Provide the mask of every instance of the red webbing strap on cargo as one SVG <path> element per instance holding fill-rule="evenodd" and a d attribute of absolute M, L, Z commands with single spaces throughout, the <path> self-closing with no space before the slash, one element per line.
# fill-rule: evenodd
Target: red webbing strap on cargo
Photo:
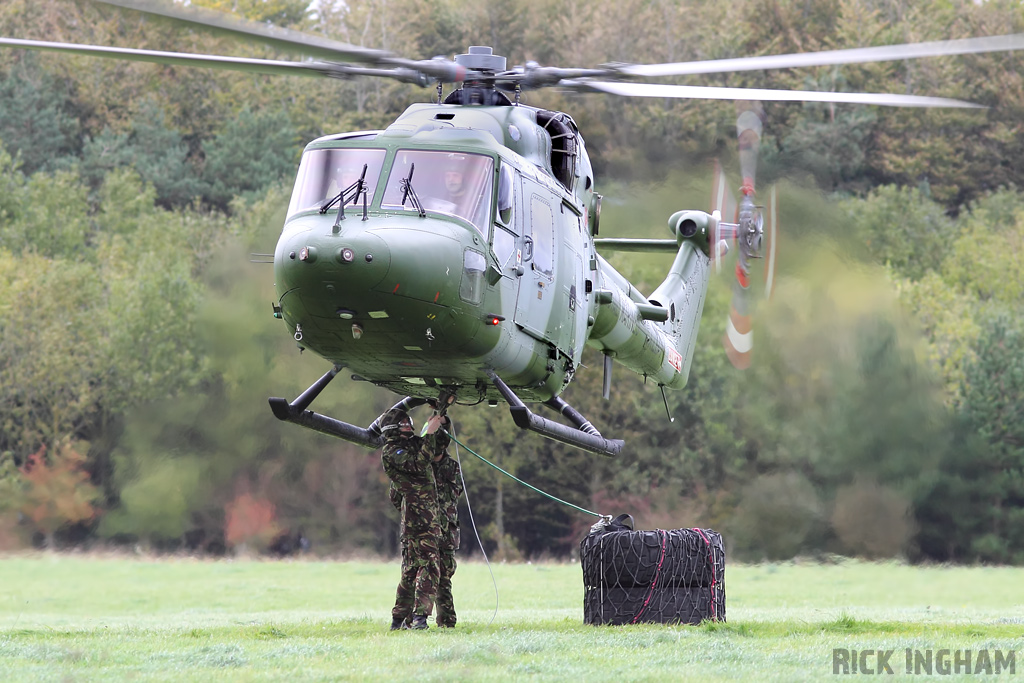
<path fill-rule="evenodd" d="M 701 529 L 697 528 L 692 529 L 699 534 L 706 544 L 708 548 L 708 557 L 711 573 L 711 585 L 710 589 L 711 599 L 711 616 L 713 621 L 717 621 L 716 606 L 716 589 L 717 577 L 715 573 L 715 566 L 713 549 L 709 539 Z"/>
<path fill-rule="evenodd" d="M 666 552 L 668 534 L 663 530 L 657 530 L 661 539 L 661 550 L 659 560 L 656 568 L 655 575 L 647 595 L 641 608 L 633 619 L 631 623 L 636 624 L 648 606 L 657 586 Z"/>

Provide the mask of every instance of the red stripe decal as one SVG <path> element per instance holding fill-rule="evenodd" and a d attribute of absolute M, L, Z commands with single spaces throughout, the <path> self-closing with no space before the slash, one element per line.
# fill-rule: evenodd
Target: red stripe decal
<path fill-rule="evenodd" d="M 739 263 L 737 263 L 736 270 L 736 274 L 737 280 L 743 289 L 747 289 L 749 286 L 749 280 L 748 273 L 745 272 Z"/>

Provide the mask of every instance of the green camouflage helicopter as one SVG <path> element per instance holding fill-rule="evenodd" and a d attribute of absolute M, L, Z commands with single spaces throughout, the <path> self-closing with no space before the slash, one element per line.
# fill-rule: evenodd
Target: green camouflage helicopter
<path fill-rule="evenodd" d="M 572 380 L 587 344 L 604 354 L 604 390 L 607 398 L 613 360 L 665 388 L 680 389 L 687 381 L 710 277 L 732 246 L 737 251 L 733 305 L 724 346 L 737 368 L 749 364 L 751 335 L 746 297 L 752 260 L 764 259 L 768 292 L 774 266 L 774 207 L 755 204 L 754 172 L 761 122 L 757 101 L 809 101 L 921 107 L 977 107 L 958 100 L 900 95 L 700 87 L 628 82 L 639 78 L 868 62 L 1024 48 L 1024 36 L 1016 35 L 835 51 L 655 65 L 606 65 L 596 68 L 554 68 L 530 63 L 510 69 L 489 47 L 470 47 L 466 54 L 418 61 L 167 2 L 96 0 L 124 8 L 156 14 L 304 55 L 309 61 L 292 62 L 5 39 L 0 45 L 121 59 L 275 74 L 341 78 L 369 76 L 437 87 L 436 100 L 412 105 L 385 130 L 342 133 L 313 140 L 304 149 L 274 263 L 277 296 L 273 309 L 299 343 L 334 366 L 296 400 L 269 399 L 277 418 L 371 448 L 382 445 L 377 422 L 365 429 L 309 410 L 311 403 L 344 367 L 358 380 L 369 381 L 406 397 L 395 405 L 411 408 L 428 403 L 442 414 L 455 404 L 507 401 L 517 426 L 591 452 L 614 457 L 624 441 L 603 437 L 587 419 L 558 396 Z M 546 87 L 630 97 L 699 98 L 743 101 L 737 124 L 743 182 L 739 204 L 729 199 L 721 172 L 716 173 L 713 210 L 680 210 L 668 218 L 670 239 L 598 239 L 601 203 L 584 140 L 570 114 L 522 105 L 520 92 Z M 675 255 L 664 280 L 650 295 L 641 293 L 597 252 L 601 250 L 663 251 Z M 569 425 L 535 414 L 526 403 L 542 403 L 562 415 Z M 447 84 L 458 86 L 442 97 Z"/>

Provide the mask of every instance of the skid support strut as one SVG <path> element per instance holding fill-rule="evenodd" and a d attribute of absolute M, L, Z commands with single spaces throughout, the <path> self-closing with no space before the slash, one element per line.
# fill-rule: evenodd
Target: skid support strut
<path fill-rule="evenodd" d="M 576 429 L 534 414 L 502 380 L 494 373 L 490 371 L 489 376 L 494 385 L 509 404 L 511 414 L 517 426 L 524 429 L 536 432 L 546 437 L 590 452 L 613 458 L 619 454 L 624 444 L 623 440 L 605 438 L 581 415 L 566 403 L 557 397 L 548 401 L 547 405 L 560 412 L 577 425 Z"/>
<path fill-rule="evenodd" d="M 300 425 L 309 429 L 370 448 L 380 448 L 382 444 L 379 417 L 366 429 L 306 409 L 312 402 L 334 378 L 343 366 L 335 366 L 291 403 L 285 399 L 274 397 L 269 399 L 271 410 L 278 419 Z M 392 407 L 409 410 L 428 402 L 424 399 L 406 397 Z"/>

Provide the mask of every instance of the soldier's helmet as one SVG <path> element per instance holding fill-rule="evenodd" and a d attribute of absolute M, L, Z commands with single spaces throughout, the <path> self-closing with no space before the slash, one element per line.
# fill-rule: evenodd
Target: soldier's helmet
<path fill-rule="evenodd" d="M 411 434 L 413 429 L 413 423 L 412 419 L 405 410 L 399 408 L 395 408 L 388 411 L 384 416 L 381 422 L 381 428 L 382 436 L 386 439 L 392 439 L 397 438 Z"/>

